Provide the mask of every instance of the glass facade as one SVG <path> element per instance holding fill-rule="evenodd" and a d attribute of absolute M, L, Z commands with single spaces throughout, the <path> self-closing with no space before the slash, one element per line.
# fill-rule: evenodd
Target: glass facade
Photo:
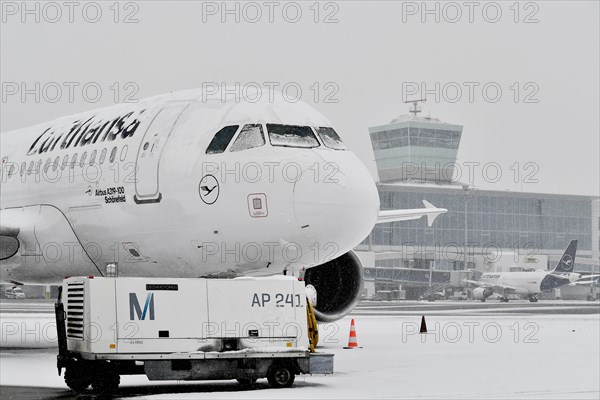
<path fill-rule="evenodd" d="M 466 191 L 459 189 L 422 189 L 410 186 L 387 189 L 384 184 L 379 191 L 382 210 L 416 208 L 421 207 L 423 198 L 439 207 L 448 209 L 447 213 L 439 216 L 432 227 L 428 227 L 424 219 L 376 225 L 370 236 L 362 243 L 385 246 L 399 246 L 415 244 L 421 246 L 446 246 L 453 243 L 463 246 L 465 230 L 465 208 L 466 214 L 467 242 L 477 248 L 494 246 L 506 249 L 522 249 L 534 247 L 540 249 L 564 250 L 571 239 L 579 239 L 578 250 L 591 251 L 592 223 L 592 198 L 581 196 L 564 196 L 522 193 L 507 193 L 487 191 Z"/>

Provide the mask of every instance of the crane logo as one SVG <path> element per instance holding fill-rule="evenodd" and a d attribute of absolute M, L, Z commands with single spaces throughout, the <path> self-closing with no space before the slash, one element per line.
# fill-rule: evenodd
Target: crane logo
<path fill-rule="evenodd" d="M 214 204 L 217 200 L 219 196 L 219 185 L 217 179 L 212 175 L 205 175 L 201 180 L 199 184 L 199 194 L 201 199 L 205 204 L 210 205 Z"/>
<path fill-rule="evenodd" d="M 134 293 L 129 293 L 129 304 L 130 320 L 134 320 L 136 315 L 138 320 L 145 320 L 147 315 L 149 318 L 149 320 L 155 320 L 154 297 L 154 293 L 149 293 L 146 298 L 143 310 L 141 307 L 136 294 Z"/>
<path fill-rule="evenodd" d="M 565 254 L 561 260 L 562 268 L 566 271 L 572 270 L 573 266 L 573 261 L 572 257 L 568 254 Z"/>

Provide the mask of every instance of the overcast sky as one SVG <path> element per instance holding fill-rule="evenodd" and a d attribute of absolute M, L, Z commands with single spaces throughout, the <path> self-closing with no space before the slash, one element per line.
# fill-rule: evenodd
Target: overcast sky
<path fill-rule="evenodd" d="M 480 187 L 503 190 L 599 195 L 600 176 L 599 74 L 599 6 L 597 1 L 508 2 L 426 3 L 430 13 L 423 12 L 422 2 L 315 2 L 227 3 L 232 13 L 223 13 L 222 2 L 128 2 L 114 8 L 113 2 L 78 3 L 70 8 L 61 1 L 50 7 L 40 3 L 29 3 L 31 14 L 24 13 L 21 2 L 3 2 L 1 35 L 2 131 L 28 126 L 65 115 L 112 104 L 117 100 L 125 100 L 128 94 L 137 99 L 162 93 L 220 83 L 246 85 L 253 83 L 286 86 L 291 96 L 299 86 L 303 99 L 328 117 L 350 147 L 376 172 L 367 127 L 384 124 L 408 110 L 403 98 L 427 97 L 423 114 L 464 126 L 458 164 L 473 163 L 474 183 Z M 496 164 L 486 170 L 493 176 L 483 179 L 484 165 L 496 162 L 502 169 L 502 178 L 495 179 Z M 35 82 L 40 82 L 39 100 L 31 93 L 22 98 L 22 87 L 36 92 Z M 77 82 L 72 100 L 69 95 L 69 82 Z M 62 96 L 56 98 L 55 86 L 63 87 Z M 428 89 L 409 94 L 415 86 Z M 96 87 L 102 88 L 102 95 L 95 98 Z M 460 180 L 469 181 L 465 168 Z M 87 100 L 81 89 L 88 84 Z"/>

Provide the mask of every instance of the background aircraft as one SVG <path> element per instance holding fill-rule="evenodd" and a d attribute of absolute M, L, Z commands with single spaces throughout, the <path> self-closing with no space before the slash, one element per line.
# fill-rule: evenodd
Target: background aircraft
<path fill-rule="evenodd" d="M 478 286 L 473 292 L 473 298 L 484 301 L 495 292 L 501 295 L 500 301 L 508 302 L 508 294 L 514 294 L 527 296 L 531 302 L 537 302 L 540 293 L 565 285 L 579 282 L 582 279 L 591 279 L 599 275 L 584 275 L 573 272 L 577 247 L 577 240 L 572 240 L 559 261 L 552 271 L 547 271 L 541 270 L 521 272 L 485 273 L 481 277 L 479 281 L 469 280 L 465 281 Z"/>

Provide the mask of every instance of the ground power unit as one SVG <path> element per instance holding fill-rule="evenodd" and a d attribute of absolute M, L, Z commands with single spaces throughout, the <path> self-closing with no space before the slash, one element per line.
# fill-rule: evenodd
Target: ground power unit
<path fill-rule="evenodd" d="M 77 392 L 85 390 L 91 385 L 95 391 L 103 393 L 116 391 L 122 375 L 145 374 L 149 380 L 199 380 L 236 379 L 243 384 L 252 384 L 258 379 L 266 377 L 272 387 L 290 387 L 296 374 L 333 374 L 333 355 L 311 351 L 308 333 L 306 293 L 304 283 L 292 277 L 279 276 L 267 278 L 199 279 L 73 277 L 64 280 L 55 306 L 59 344 L 58 367 L 60 374 L 65 367 L 64 379 L 67 385 Z M 310 321 L 310 305 L 308 315 Z"/>

